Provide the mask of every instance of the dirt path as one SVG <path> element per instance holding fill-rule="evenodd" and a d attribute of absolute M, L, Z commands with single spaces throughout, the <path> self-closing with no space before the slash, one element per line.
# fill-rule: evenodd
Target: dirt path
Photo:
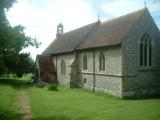
<path fill-rule="evenodd" d="M 28 96 L 26 91 L 24 87 L 22 86 L 21 90 L 20 101 L 21 107 L 21 111 L 23 116 L 23 120 L 30 120 L 31 118 L 31 113 L 30 109 L 31 111 L 30 106 Z"/>

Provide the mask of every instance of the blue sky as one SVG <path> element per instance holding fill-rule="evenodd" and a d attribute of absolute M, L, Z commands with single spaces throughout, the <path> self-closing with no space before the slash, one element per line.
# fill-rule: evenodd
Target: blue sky
<path fill-rule="evenodd" d="M 24 51 L 31 52 L 31 56 L 35 59 L 36 55 L 39 54 L 55 39 L 56 35 L 56 27 L 61 21 L 64 26 L 64 32 L 66 32 L 85 25 L 93 22 L 97 21 L 97 15 L 99 15 L 101 21 L 105 21 L 125 14 L 144 8 L 144 0 L 17 0 L 17 4 L 16 2 L 11 9 L 7 12 L 7 16 L 11 25 L 14 26 L 20 24 L 21 24 L 26 28 L 25 31 L 26 34 L 32 37 L 36 37 L 39 42 L 42 42 L 42 45 L 37 49 L 31 47 L 24 50 Z M 151 14 L 155 22 L 159 28 L 160 30 L 160 0 L 145 0 L 147 7 Z"/>

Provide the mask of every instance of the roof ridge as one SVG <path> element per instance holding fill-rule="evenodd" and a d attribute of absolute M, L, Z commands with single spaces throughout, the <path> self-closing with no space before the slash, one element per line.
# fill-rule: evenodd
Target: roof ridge
<path fill-rule="evenodd" d="M 64 33 L 65 34 L 62 34 L 59 38 L 63 37 L 63 36 L 68 34 L 72 32 L 80 29 L 93 24 L 97 24 L 97 20 L 96 22 L 91 23 L 77 28 Z M 50 49 L 50 46 L 53 46 L 51 45 L 55 43 L 53 42 L 57 42 L 55 41 L 59 39 L 57 38 L 55 38 L 47 47 L 44 51 L 43 50 L 41 54 L 44 54 L 49 47 Z M 79 44 L 72 50 L 74 51 L 80 44 Z M 94 26 L 91 28 L 92 29 Z"/>
<path fill-rule="evenodd" d="M 148 13 L 148 9 L 146 7 L 142 9 L 131 13 L 139 12 L 143 10 L 143 12 L 141 14 L 135 22 L 130 29 L 123 38 L 122 42 L 124 39 L 125 39 L 135 26 L 142 16 L 142 14 L 143 16 L 146 10 L 147 10 Z"/>
<path fill-rule="evenodd" d="M 92 48 L 96 48 L 100 47 L 117 45 L 121 44 L 123 40 L 127 37 L 129 33 L 134 27 L 137 23 L 147 12 L 148 11 L 149 12 L 147 8 L 143 8 L 134 12 L 115 18 L 108 21 L 104 22 L 97 21 L 92 23 L 73 30 L 63 34 L 60 38 L 53 41 L 47 48 L 43 53 L 44 54 L 57 54 L 70 52 L 74 52 L 81 49 L 82 50 Z"/>
<path fill-rule="evenodd" d="M 98 26 L 100 22 L 101 21 L 97 21 L 96 23 L 95 21 L 95 24 L 86 34 L 80 41 L 78 45 L 73 49 L 73 51 L 77 49 L 90 35 L 95 31 Z"/>
<path fill-rule="evenodd" d="M 143 14 L 145 10 L 149 10 L 146 8 L 141 9 L 136 11 L 131 12 L 127 14 L 115 17 L 108 20 L 102 22 L 102 24 L 103 24 L 107 22 L 113 21 L 114 20 L 119 19 L 123 17 L 131 15 L 137 13 L 142 12 L 142 14 Z"/>
<path fill-rule="evenodd" d="M 96 23 L 98 21 L 94 22 L 84 25 L 80 27 L 78 27 L 66 32 L 63 34 L 62 35 L 62 36 L 69 33 L 80 29 L 85 27 Z"/>

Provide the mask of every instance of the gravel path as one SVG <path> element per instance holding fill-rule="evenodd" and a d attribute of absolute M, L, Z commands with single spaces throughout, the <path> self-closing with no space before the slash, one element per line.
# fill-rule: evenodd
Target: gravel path
<path fill-rule="evenodd" d="M 31 118 L 31 113 L 30 109 L 31 111 L 30 106 L 28 96 L 26 91 L 24 87 L 22 87 L 21 90 L 20 101 L 21 107 L 21 111 L 23 115 L 23 120 L 30 120 Z"/>

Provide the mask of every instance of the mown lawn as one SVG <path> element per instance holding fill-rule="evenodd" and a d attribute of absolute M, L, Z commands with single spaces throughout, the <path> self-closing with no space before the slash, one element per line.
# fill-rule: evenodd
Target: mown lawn
<path fill-rule="evenodd" d="M 98 93 L 94 93 L 83 90 L 77 89 L 71 89 L 63 87 L 59 87 L 59 91 L 49 91 L 48 89 L 44 88 L 39 88 L 33 87 L 30 89 L 28 89 L 28 93 L 29 93 L 32 111 L 32 115 L 34 120 L 66 120 L 160 120 L 160 99 L 154 99 L 132 100 L 123 100 L 116 98 L 112 97 L 108 95 Z"/>
<path fill-rule="evenodd" d="M 151 99 L 129 100 L 124 100 L 112 97 L 108 95 L 100 93 L 94 93 L 79 89 L 71 89 L 64 87 L 59 87 L 59 91 L 50 91 L 46 88 L 38 88 L 34 86 L 26 84 L 26 91 L 28 92 L 28 96 L 30 101 L 32 120 L 160 120 L 160 99 Z M 11 114 L 12 119 L 14 117 L 18 119 L 21 117 L 21 116 L 17 99 L 19 95 L 19 89 L 17 89 L 19 85 L 18 86 L 9 84 L 0 83 L 0 112 L 1 114 L 4 110 L 8 111 L 12 111 L 13 115 Z M 25 84 L 24 82 L 21 84 Z M 4 93 L 6 92 L 7 94 Z M 8 99 L 13 99 L 11 100 Z"/>
<path fill-rule="evenodd" d="M 20 113 L 19 97 L 20 96 L 19 87 L 21 83 L 22 82 L 18 80 L 6 79 L 0 79 L 0 120 L 21 120 L 22 118 L 21 111 Z"/>

